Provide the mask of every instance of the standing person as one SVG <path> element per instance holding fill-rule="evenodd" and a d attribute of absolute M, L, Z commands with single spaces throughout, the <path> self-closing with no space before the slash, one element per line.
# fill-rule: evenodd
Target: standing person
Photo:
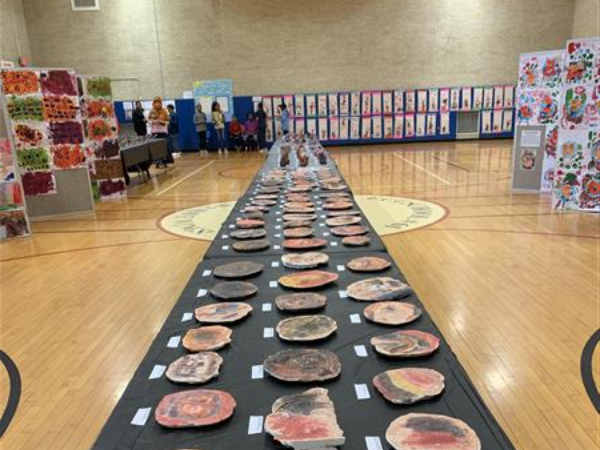
<path fill-rule="evenodd" d="M 267 152 L 266 132 L 267 124 L 267 116 L 264 110 L 263 103 L 259 102 L 257 106 L 258 108 L 256 112 L 256 116 L 258 124 L 258 145 L 261 153 Z"/>
<path fill-rule="evenodd" d="M 245 149 L 251 151 L 257 150 L 258 123 L 253 113 L 249 113 L 246 122 L 244 123 L 245 141 Z"/>
<path fill-rule="evenodd" d="M 194 115 L 194 122 L 198 136 L 199 140 L 199 146 L 200 154 L 208 153 L 207 148 L 206 134 L 207 132 L 207 119 L 205 114 L 202 109 L 202 106 L 199 102 L 196 106 L 196 111 Z"/>
<path fill-rule="evenodd" d="M 137 136 L 147 136 L 147 121 L 144 114 L 144 110 L 140 101 L 135 101 L 135 108 L 132 113 L 132 120 L 135 132 Z"/>
<path fill-rule="evenodd" d="M 148 121 L 150 122 L 151 130 L 151 135 L 155 138 L 168 140 L 168 112 L 163 106 L 161 97 L 156 97 L 153 101 L 152 105 L 153 107 L 149 114 Z M 167 145 L 168 158 L 162 161 L 163 165 L 167 162 L 174 162 Z M 157 161 L 157 168 L 159 164 Z"/>
<path fill-rule="evenodd" d="M 243 137 L 244 129 L 241 123 L 238 121 L 236 116 L 233 116 L 231 122 L 229 126 L 229 138 L 231 139 L 231 143 L 234 148 L 239 151 L 243 146 L 244 140 L 243 142 Z"/>
<path fill-rule="evenodd" d="M 284 136 L 288 134 L 289 132 L 289 113 L 287 109 L 287 104 L 283 103 L 279 106 L 281 113 L 281 120 L 282 132 Z"/>
<path fill-rule="evenodd" d="M 212 104 L 212 121 L 216 132 L 218 152 L 221 153 L 223 150 L 226 154 L 228 152 L 225 143 L 224 133 L 225 123 L 225 119 L 223 114 L 221 110 L 220 104 L 215 100 Z"/>
<path fill-rule="evenodd" d="M 169 115 L 168 130 L 168 142 L 170 146 L 170 152 L 173 153 L 178 151 L 179 120 L 178 115 L 171 103 L 166 107 Z"/>

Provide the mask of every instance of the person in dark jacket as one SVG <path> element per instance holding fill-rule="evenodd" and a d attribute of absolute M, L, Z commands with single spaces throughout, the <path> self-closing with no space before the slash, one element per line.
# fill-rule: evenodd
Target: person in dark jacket
<path fill-rule="evenodd" d="M 135 101 L 135 108 L 132 113 L 132 119 L 135 133 L 139 136 L 147 136 L 147 121 L 144 114 L 144 110 L 140 101 Z"/>
<path fill-rule="evenodd" d="M 258 122 L 258 143 L 261 154 L 267 152 L 266 132 L 267 126 L 267 116 L 264 110 L 262 101 L 257 106 L 257 110 L 255 116 Z"/>
<path fill-rule="evenodd" d="M 171 153 L 178 152 L 178 146 L 179 124 L 178 115 L 171 103 L 167 107 L 169 117 L 168 128 L 168 142 L 170 149 Z"/>
<path fill-rule="evenodd" d="M 207 119 L 206 115 L 203 111 L 201 103 L 196 103 L 196 111 L 194 115 L 194 122 L 198 136 L 199 140 L 199 146 L 200 154 L 208 154 L 207 141 Z"/>

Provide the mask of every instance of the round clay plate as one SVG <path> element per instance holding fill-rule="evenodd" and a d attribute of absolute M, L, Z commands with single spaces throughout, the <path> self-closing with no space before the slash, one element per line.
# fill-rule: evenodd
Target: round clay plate
<path fill-rule="evenodd" d="M 244 318 L 252 312 L 253 308 L 246 303 L 240 302 L 222 302 L 219 303 L 203 306 L 195 310 L 195 316 L 198 321 L 202 323 L 228 323 L 235 322 Z"/>
<path fill-rule="evenodd" d="M 301 290 L 318 288 L 334 282 L 340 277 L 337 274 L 324 271 L 313 270 L 311 271 L 307 271 L 295 273 L 283 276 L 279 279 L 279 283 L 283 286 L 288 288 Z"/>
<path fill-rule="evenodd" d="M 161 425 L 169 428 L 200 427 L 217 424 L 226 420 L 231 417 L 236 406 L 236 402 L 230 394 L 223 391 L 199 389 L 197 390 L 185 391 L 167 395 L 161 400 L 155 411 L 155 419 Z"/>
<path fill-rule="evenodd" d="M 326 225 L 330 227 L 336 227 L 352 225 L 360 223 L 363 219 L 359 216 L 341 216 L 337 217 L 333 217 L 325 220 Z"/>
<path fill-rule="evenodd" d="M 216 267 L 213 272 L 214 276 L 219 278 L 236 279 L 244 278 L 256 275 L 262 272 L 264 268 L 264 265 L 258 263 L 249 261 L 242 261 L 231 263 Z"/>
<path fill-rule="evenodd" d="M 237 228 L 244 229 L 248 229 L 263 228 L 265 224 L 264 220 L 252 219 L 241 219 L 236 221 L 236 224 Z"/>
<path fill-rule="evenodd" d="M 285 229 L 283 233 L 285 238 L 305 238 L 309 237 L 313 235 L 314 231 L 311 227 L 300 227 L 296 228 L 293 228 Z"/>
<path fill-rule="evenodd" d="M 365 308 L 364 314 L 367 319 L 373 322 L 384 325 L 393 325 L 395 326 L 407 324 L 415 320 L 421 316 L 422 312 L 420 308 L 409 303 L 394 301 L 384 301 L 375 303 Z"/>
<path fill-rule="evenodd" d="M 224 300 L 234 300 L 246 298 L 253 296 L 258 292 L 258 288 L 253 283 L 238 281 L 230 281 L 226 282 L 222 282 L 215 285 L 211 290 L 211 294 L 215 297 Z"/>
<path fill-rule="evenodd" d="M 351 271 L 358 272 L 379 272 L 385 270 L 391 266 L 391 262 L 383 258 L 377 257 L 361 257 L 350 260 L 346 265 Z"/>
<path fill-rule="evenodd" d="M 262 194 L 260 195 L 256 195 L 254 198 L 254 199 L 259 200 L 276 200 L 280 197 L 278 195 L 274 194 Z"/>
<path fill-rule="evenodd" d="M 314 214 L 284 214 L 283 216 L 283 220 L 286 221 L 300 220 L 303 221 L 313 221 L 317 220 L 317 216 Z"/>
<path fill-rule="evenodd" d="M 337 325 L 335 320 L 323 315 L 307 315 L 289 318 L 280 321 L 276 328 L 277 333 L 282 340 L 291 341 L 314 341 L 326 338 L 337 330 Z"/>
<path fill-rule="evenodd" d="M 333 192 L 331 193 L 324 193 L 320 195 L 320 198 L 325 199 L 336 198 L 341 198 L 343 199 L 350 198 L 350 194 L 345 192 Z"/>
<path fill-rule="evenodd" d="M 219 374 L 219 370 L 223 360 L 216 352 L 200 352 L 183 356 L 170 364 L 166 372 L 166 377 L 170 380 L 176 383 L 195 384 L 205 383 Z"/>
<path fill-rule="evenodd" d="M 309 238 L 305 239 L 287 239 L 283 241 L 283 247 L 287 249 L 299 250 L 319 248 L 323 247 L 327 245 L 327 241 L 325 239 L 315 238 Z"/>
<path fill-rule="evenodd" d="M 295 228 L 308 228 L 312 227 L 312 221 L 306 220 L 290 220 L 292 221 L 288 221 L 284 222 L 284 229 Z"/>
<path fill-rule="evenodd" d="M 313 252 L 309 252 L 305 253 L 291 253 L 283 255 L 281 259 L 283 266 L 294 269 L 308 269 L 315 268 L 321 265 L 327 264 L 329 260 L 329 256 L 325 253 Z"/>
<path fill-rule="evenodd" d="M 309 201 L 289 201 L 284 204 L 285 209 L 286 208 L 313 208 L 315 207 L 314 203 L 313 203 Z"/>
<path fill-rule="evenodd" d="M 277 187 L 273 187 L 269 188 L 263 188 L 258 191 L 261 194 L 275 194 L 279 193 L 280 189 Z"/>
<path fill-rule="evenodd" d="M 476 433 L 465 423 L 455 418 L 441 415 L 410 413 L 399 417 L 390 424 L 386 432 L 386 439 L 395 450 L 481 450 L 481 443 Z"/>
<path fill-rule="evenodd" d="M 444 376 L 438 372 L 434 370 L 423 368 L 401 368 L 387 371 L 378 375 L 373 378 L 373 384 L 378 391 L 382 394 L 385 399 L 395 404 L 412 404 L 416 402 L 434 397 L 440 394 L 444 388 Z"/>
<path fill-rule="evenodd" d="M 341 372 L 341 364 L 336 354 L 328 350 L 316 349 L 287 349 L 279 352 L 266 358 L 264 362 L 264 370 L 270 375 L 280 380 L 290 382 L 304 382 L 325 381 L 338 377 Z"/>
<path fill-rule="evenodd" d="M 312 188 L 311 186 L 296 186 L 298 187 L 294 187 L 290 188 L 290 192 L 295 193 L 300 193 L 309 192 L 313 189 Z"/>
<path fill-rule="evenodd" d="M 347 186 L 342 184 L 323 184 L 322 187 L 324 190 L 335 191 L 339 191 L 347 189 Z"/>
<path fill-rule="evenodd" d="M 331 217 L 352 216 L 361 216 L 361 212 L 357 210 L 346 210 L 344 211 L 330 211 L 326 213 L 327 217 L 333 218 Z"/>
<path fill-rule="evenodd" d="M 242 211 L 244 213 L 252 213 L 250 214 L 258 213 L 262 214 L 266 212 L 268 212 L 269 208 L 262 206 L 252 205 L 250 206 L 244 207 Z"/>
<path fill-rule="evenodd" d="M 296 208 L 284 207 L 284 212 L 287 214 L 311 214 L 315 213 L 315 208 Z"/>
<path fill-rule="evenodd" d="M 323 209 L 328 210 L 343 210 L 350 209 L 354 206 L 351 202 L 341 201 L 332 201 L 334 202 L 329 202 L 324 204 Z"/>
<path fill-rule="evenodd" d="M 350 237 L 345 237 L 342 239 L 342 243 L 347 246 L 352 247 L 366 246 L 370 244 L 370 238 L 366 236 L 348 236 Z"/>
<path fill-rule="evenodd" d="M 276 205 L 278 203 L 274 200 L 264 199 L 253 199 L 252 201 L 251 199 L 251 204 L 257 206 L 264 206 L 268 207 Z"/>
<path fill-rule="evenodd" d="M 428 355 L 436 351 L 439 347 L 440 339 L 431 334 L 416 330 L 407 330 L 405 331 L 397 331 L 384 335 L 371 338 L 371 343 L 375 348 L 378 353 L 388 356 L 397 357 L 416 357 Z"/>
<path fill-rule="evenodd" d="M 187 331 L 183 339 L 183 347 L 192 352 L 200 352 L 220 349 L 230 343 L 232 332 L 230 328 L 218 325 L 213 326 L 205 326 L 193 329 Z"/>
<path fill-rule="evenodd" d="M 313 293 L 307 292 L 309 293 L 303 293 L 285 294 L 277 297 L 275 301 L 277 308 L 282 311 L 296 312 L 323 309 L 326 305 L 327 301 L 327 297 L 321 294 Z"/>
<path fill-rule="evenodd" d="M 376 277 L 355 282 L 348 286 L 347 291 L 348 296 L 356 300 L 363 301 L 376 301 L 393 300 L 404 297 L 410 294 L 411 290 L 408 285 L 399 280 L 388 277 Z"/>
<path fill-rule="evenodd" d="M 341 237 L 352 236 L 363 235 L 369 232 L 367 227 L 360 225 L 351 225 L 349 226 L 345 226 L 335 227 L 330 229 L 331 233 L 336 236 L 343 236 Z"/>
<path fill-rule="evenodd" d="M 256 240 L 251 240 L 235 242 L 231 245 L 233 249 L 238 252 L 255 252 L 265 250 L 270 247 L 270 241 L 267 239 L 254 239 Z"/>
<path fill-rule="evenodd" d="M 230 233 L 231 237 L 238 240 L 248 240 L 264 238 L 267 234 L 266 230 L 262 229 L 244 229 L 240 230 L 235 230 Z"/>

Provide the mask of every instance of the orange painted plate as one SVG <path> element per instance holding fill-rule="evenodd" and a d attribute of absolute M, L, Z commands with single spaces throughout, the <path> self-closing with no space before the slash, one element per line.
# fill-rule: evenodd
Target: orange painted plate
<path fill-rule="evenodd" d="M 410 287 L 405 283 L 399 280 L 389 277 L 376 277 L 362 280 L 355 282 L 348 286 L 346 290 L 349 297 L 359 301 L 376 301 L 393 300 L 408 296 L 411 292 Z"/>
<path fill-rule="evenodd" d="M 391 266 L 391 262 L 386 259 L 378 257 L 367 256 L 353 259 L 349 261 L 346 265 L 351 271 L 356 272 L 379 272 L 385 270 Z"/>
<path fill-rule="evenodd" d="M 324 271 L 313 270 L 309 271 L 299 272 L 283 276 L 279 279 L 279 283 L 283 286 L 292 289 L 297 289 L 301 290 L 318 288 L 334 282 L 339 278 L 338 274 Z"/>
<path fill-rule="evenodd" d="M 440 339 L 431 334 L 417 330 L 407 330 L 403 331 L 397 331 L 384 335 L 371 338 L 371 343 L 377 352 L 384 355 L 394 357 L 404 358 L 426 356 L 431 354 L 439 348 L 440 343 Z"/>
<path fill-rule="evenodd" d="M 160 425 L 170 428 L 199 427 L 213 425 L 224 421 L 233 415 L 236 405 L 235 399 L 228 393 L 223 391 L 203 389 L 178 392 L 167 395 L 160 401 L 155 411 L 155 419 Z"/>
<path fill-rule="evenodd" d="M 422 312 L 420 308 L 409 303 L 396 301 L 385 301 L 372 304 L 365 308 L 364 315 L 367 319 L 373 322 L 384 325 L 393 325 L 395 326 L 407 324 L 415 320 L 421 316 Z"/>
<path fill-rule="evenodd" d="M 346 237 L 347 236 L 352 236 L 363 235 L 369 232 L 368 228 L 366 226 L 358 225 L 351 225 L 347 226 L 334 227 L 330 230 L 333 235 Z"/>
<path fill-rule="evenodd" d="M 308 238 L 306 239 L 287 239 L 283 241 L 283 247 L 287 249 L 301 250 L 304 249 L 313 249 L 323 247 L 327 245 L 327 241 L 325 239 L 315 238 Z"/>
<path fill-rule="evenodd" d="M 187 331 L 182 341 L 184 348 L 192 352 L 198 352 L 216 350 L 224 347 L 231 342 L 232 329 L 219 325 L 214 326 L 205 326 L 193 329 Z"/>
<path fill-rule="evenodd" d="M 402 368 L 400 369 L 390 370 L 377 375 L 373 379 L 373 384 L 386 400 L 395 404 L 411 404 L 437 396 L 443 391 L 445 384 L 443 375 L 437 371 L 425 368 Z"/>

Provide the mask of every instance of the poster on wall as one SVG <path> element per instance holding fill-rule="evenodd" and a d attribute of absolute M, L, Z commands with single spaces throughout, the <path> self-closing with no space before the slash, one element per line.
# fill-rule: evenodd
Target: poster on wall
<path fill-rule="evenodd" d="M 283 100 L 281 96 L 273 96 L 273 116 L 278 119 L 281 115 L 281 111 L 280 106 L 281 105 Z"/>
<path fill-rule="evenodd" d="M 304 95 L 300 94 L 296 94 L 294 100 L 294 106 L 295 116 L 298 117 L 305 117 L 305 110 Z"/>
<path fill-rule="evenodd" d="M 448 88 L 442 88 L 444 89 L 440 89 L 440 111 L 443 112 L 449 112 L 450 110 L 450 89 Z"/>
<path fill-rule="evenodd" d="M 404 116 L 405 130 L 405 137 L 408 138 L 413 138 L 415 135 L 415 115 L 411 113 L 409 114 L 405 114 Z"/>
<path fill-rule="evenodd" d="M 460 95 L 461 89 L 459 88 L 452 88 L 450 91 L 450 110 L 453 111 L 458 111 L 460 108 Z"/>
<path fill-rule="evenodd" d="M 341 116 L 345 116 L 349 115 L 350 111 L 350 94 L 348 93 L 340 93 L 339 96 L 339 113 Z"/>
<path fill-rule="evenodd" d="M 354 116 L 359 116 L 360 114 L 360 107 L 361 103 L 360 98 L 360 93 L 358 92 L 353 92 L 350 94 L 351 102 L 351 115 Z"/>
<path fill-rule="evenodd" d="M 494 89 L 494 107 L 495 109 L 500 108 L 502 108 L 504 104 L 504 87 L 502 86 L 495 86 Z"/>
<path fill-rule="evenodd" d="M 422 114 L 420 113 L 416 115 L 416 135 L 417 137 L 421 137 L 425 136 L 426 132 L 426 114 Z"/>
<path fill-rule="evenodd" d="M 371 134 L 372 136 L 371 129 L 371 117 L 362 117 L 361 129 L 362 139 L 371 139 Z"/>
<path fill-rule="evenodd" d="M 361 135 L 360 130 L 360 117 L 354 116 L 350 118 L 350 137 L 352 140 L 356 140 L 360 139 Z"/>
<path fill-rule="evenodd" d="M 318 136 L 317 131 L 317 123 L 316 119 L 312 118 L 310 118 L 306 120 L 306 127 L 307 133 L 311 136 Z"/>
<path fill-rule="evenodd" d="M 503 123 L 502 132 L 507 133 L 509 133 L 513 131 L 513 111 L 511 110 L 504 110 L 503 115 L 503 120 L 502 118 Z"/>
<path fill-rule="evenodd" d="M 270 96 L 264 96 L 262 97 L 263 107 L 264 111 L 268 118 L 273 116 L 273 98 Z"/>
<path fill-rule="evenodd" d="M 427 90 L 417 90 L 417 110 L 419 113 L 423 113 L 427 112 L 428 105 Z"/>
<path fill-rule="evenodd" d="M 471 98 L 472 96 L 472 88 L 470 87 L 463 87 L 462 89 L 461 102 L 461 108 L 459 108 L 463 111 L 470 111 L 472 108 Z"/>
<path fill-rule="evenodd" d="M 437 114 L 433 113 L 429 113 L 431 114 L 427 114 L 427 118 L 426 133 L 427 136 L 435 136 L 437 133 Z"/>
<path fill-rule="evenodd" d="M 337 116 L 339 115 L 338 104 L 338 94 L 336 93 L 330 93 L 329 95 L 328 93 L 329 111 L 329 115 L 332 116 Z"/>
<path fill-rule="evenodd" d="M 340 122 L 339 117 L 330 117 L 329 122 L 329 140 L 339 140 L 340 136 Z"/>
<path fill-rule="evenodd" d="M 483 103 L 483 88 L 479 87 L 475 87 L 473 90 L 473 108 L 471 108 L 475 111 L 478 111 L 482 109 Z"/>
<path fill-rule="evenodd" d="M 405 111 L 409 113 L 414 113 L 416 109 L 416 94 L 414 90 L 407 90 L 405 93 Z"/>
<path fill-rule="evenodd" d="M 319 94 L 318 97 L 318 116 L 321 117 L 327 117 L 328 115 L 327 95 L 325 94 Z"/>
<path fill-rule="evenodd" d="M 382 113 L 382 93 L 379 91 L 375 91 L 373 92 L 372 93 L 372 105 L 371 110 L 373 115 L 381 115 Z"/>
<path fill-rule="evenodd" d="M 483 110 L 481 113 L 481 133 L 484 134 L 491 134 L 492 132 L 492 111 L 490 110 Z"/>
<path fill-rule="evenodd" d="M 328 129 L 328 119 L 323 117 L 319 118 L 318 122 L 319 132 L 319 139 L 323 141 L 327 141 L 329 136 Z"/>
<path fill-rule="evenodd" d="M 383 92 L 383 114 L 388 115 L 393 113 L 393 92 L 391 91 L 385 91 L 387 92 Z"/>
<path fill-rule="evenodd" d="M 585 152 L 588 142 L 588 132 L 585 130 L 561 130 L 559 133 L 559 139 L 557 149 L 557 157 L 555 175 L 555 184 L 553 195 L 554 207 L 558 209 L 568 209 L 570 210 L 579 209 L 579 200 L 581 192 L 581 176 L 585 169 L 585 162 L 586 157 Z"/>
<path fill-rule="evenodd" d="M 439 108 L 439 90 L 436 88 L 432 88 L 434 89 L 429 89 L 428 98 L 429 103 L 428 104 L 428 108 L 429 112 L 438 112 Z"/>
<path fill-rule="evenodd" d="M 398 114 L 399 113 L 403 113 L 404 111 L 404 91 L 400 90 L 396 90 L 395 92 L 394 90 L 394 113 Z"/>
<path fill-rule="evenodd" d="M 503 124 L 503 114 L 504 110 L 502 109 L 495 109 L 494 111 L 493 109 L 492 129 L 493 133 L 500 133 L 502 132 Z"/>
<path fill-rule="evenodd" d="M 284 95 L 282 99 L 282 101 L 286 106 L 291 117 L 295 116 L 294 100 L 294 96 L 290 95 Z"/>
<path fill-rule="evenodd" d="M 515 87 L 511 85 L 508 85 L 504 87 L 504 108 L 509 109 L 513 108 L 514 106 L 514 97 Z"/>
<path fill-rule="evenodd" d="M 484 88 L 483 101 L 483 109 L 491 109 L 493 108 L 494 88 L 492 87 L 486 87 Z"/>
<path fill-rule="evenodd" d="M 372 97 L 371 92 L 362 92 L 361 97 L 362 101 L 361 102 L 361 115 L 363 116 L 367 116 L 371 115 L 371 105 Z M 370 134 L 370 126 L 369 128 L 369 136 Z M 363 134 L 364 136 L 364 131 Z"/>
<path fill-rule="evenodd" d="M 219 100 L 223 112 L 227 121 L 230 121 L 232 116 L 234 115 L 233 94 L 233 81 L 230 79 L 220 79 L 216 80 L 203 80 L 195 81 L 192 87 L 193 97 L 196 103 L 198 103 L 201 97 L 211 97 L 211 102 Z"/>
<path fill-rule="evenodd" d="M 349 118 L 346 116 L 341 116 L 339 120 L 339 134 L 340 140 L 348 140 L 349 138 Z"/>
<path fill-rule="evenodd" d="M 382 130 L 382 117 L 380 116 L 373 116 L 372 119 L 372 138 L 375 139 L 380 139 L 383 137 Z"/>
<path fill-rule="evenodd" d="M 317 115 L 317 104 L 316 95 L 312 94 L 310 95 L 306 95 L 306 117 L 316 117 Z"/>
<path fill-rule="evenodd" d="M 524 54 L 520 56 L 519 65 L 519 72 L 518 85 L 519 89 L 523 89 L 537 87 L 540 85 L 540 66 L 538 54 Z"/>
<path fill-rule="evenodd" d="M 538 110 L 539 108 L 538 99 L 544 94 L 536 89 L 527 89 L 519 92 L 519 95 L 517 101 L 517 122 L 521 125 L 532 125 L 537 124 L 537 119 L 539 115 Z"/>
<path fill-rule="evenodd" d="M 441 113 L 440 116 L 440 134 L 443 135 L 449 135 L 450 133 L 450 114 L 448 113 Z"/>
<path fill-rule="evenodd" d="M 394 136 L 392 136 L 396 139 L 402 139 L 404 136 L 404 115 L 402 114 L 396 114 L 394 117 Z"/>
<path fill-rule="evenodd" d="M 303 118 L 297 118 L 293 121 L 295 122 L 294 129 L 295 127 L 295 133 L 302 135 L 306 134 L 305 133 L 305 119 Z"/>
<path fill-rule="evenodd" d="M 383 130 L 383 134 L 385 139 L 393 139 L 394 137 L 394 124 L 393 117 L 391 116 L 384 116 Z"/>
<path fill-rule="evenodd" d="M 282 134 L 281 122 L 280 118 L 275 118 L 273 121 L 273 127 L 274 125 L 273 131 L 274 129 L 274 135 L 275 139 L 278 139 L 282 137 L 283 133 Z"/>

